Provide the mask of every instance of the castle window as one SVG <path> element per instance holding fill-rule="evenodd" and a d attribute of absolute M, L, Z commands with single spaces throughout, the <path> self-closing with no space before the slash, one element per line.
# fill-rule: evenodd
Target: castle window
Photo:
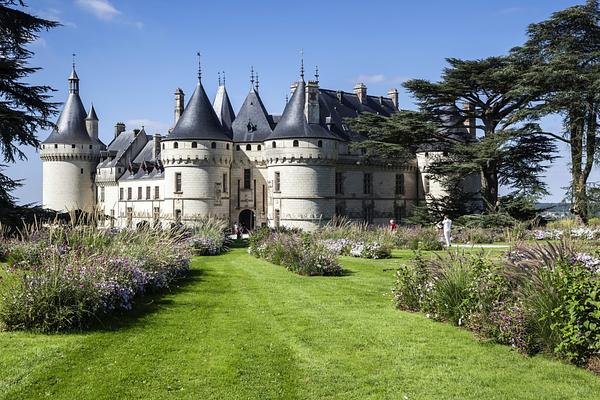
<path fill-rule="evenodd" d="M 140 200 L 143 198 L 142 195 L 142 187 L 138 187 L 137 199 Z"/>
<path fill-rule="evenodd" d="M 246 145 L 246 150 L 251 150 L 251 145 L 249 144 Z"/>
<path fill-rule="evenodd" d="M 394 220 L 395 218 L 396 222 L 400 222 L 405 215 L 404 209 L 405 208 L 397 204 L 395 204 L 394 207 Z"/>
<path fill-rule="evenodd" d="M 365 222 L 369 224 L 371 224 L 373 223 L 374 211 L 372 204 L 368 204 L 363 207 L 364 219 Z"/>
<path fill-rule="evenodd" d="M 227 193 L 228 191 L 228 174 L 226 173 L 225 172 L 222 176 L 222 183 L 223 193 Z"/>
<path fill-rule="evenodd" d="M 319 148 L 323 147 L 323 143 L 322 140 L 319 140 L 317 143 Z"/>
<path fill-rule="evenodd" d="M 103 187 L 100 187 L 100 201 L 103 202 L 105 201 L 105 187 L 101 186 Z"/>
<path fill-rule="evenodd" d="M 146 188 L 146 197 L 145 195 L 146 200 L 149 200 L 151 196 L 151 188 L 152 187 L 148 186 Z"/>
<path fill-rule="evenodd" d="M 343 194 L 343 173 L 341 172 L 336 172 L 335 179 L 335 186 L 336 194 Z"/>
<path fill-rule="evenodd" d="M 119 188 L 119 200 L 122 201 L 124 200 L 124 188 Z"/>
<path fill-rule="evenodd" d="M 160 212 L 160 208 L 158 207 L 154 207 L 153 210 L 153 217 L 154 227 L 158 227 L 159 225 Z"/>
<path fill-rule="evenodd" d="M 229 150 L 230 146 L 228 142 L 226 145 L 226 149 Z"/>
<path fill-rule="evenodd" d="M 84 173 L 84 169 L 82 167 L 80 170 L 81 175 L 82 174 Z"/>
<path fill-rule="evenodd" d="M 163 151 L 165 149 L 165 145 L 163 142 L 162 147 Z"/>
<path fill-rule="evenodd" d="M 298 140 L 294 140 L 293 143 L 293 147 L 298 147 L 299 145 L 299 144 Z"/>
<path fill-rule="evenodd" d="M 133 211 L 131 207 L 128 207 L 127 210 L 127 227 L 130 228 L 132 227 L 132 223 Z"/>
<path fill-rule="evenodd" d="M 373 190 L 372 179 L 372 174 L 370 173 L 364 173 L 363 178 L 363 193 L 366 194 L 372 194 Z"/>
<path fill-rule="evenodd" d="M 258 151 L 261 151 L 262 150 L 262 146 L 260 145 L 258 145 L 257 148 Z"/>
<path fill-rule="evenodd" d="M 274 191 L 276 192 L 280 192 L 280 172 L 275 172 L 274 179 Z"/>
<path fill-rule="evenodd" d="M 176 209 L 175 212 L 175 221 L 177 224 L 181 223 L 181 211 L 180 209 Z"/>
<path fill-rule="evenodd" d="M 244 169 L 244 189 L 251 189 L 251 170 L 249 169 Z"/>
<path fill-rule="evenodd" d="M 71 145 L 73 149 L 77 147 L 75 146 L 77 145 L 73 144 Z"/>
<path fill-rule="evenodd" d="M 266 187 L 263 183 L 262 188 L 262 211 L 263 215 L 265 213 L 266 203 Z"/>
<path fill-rule="evenodd" d="M 272 143 L 272 148 L 276 148 L 276 143 L 274 140 Z"/>
<path fill-rule="evenodd" d="M 54 144 L 54 148 L 57 149 L 58 148 L 58 144 Z"/>
<path fill-rule="evenodd" d="M 114 228 L 115 220 L 115 211 L 116 210 L 112 209 L 110 211 L 110 227 L 113 228 Z"/>
<path fill-rule="evenodd" d="M 91 150 L 93 146 L 91 145 L 89 145 L 89 149 Z"/>
<path fill-rule="evenodd" d="M 216 142 L 212 142 L 211 144 L 211 148 L 214 149 L 217 147 Z"/>
<path fill-rule="evenodd" d="M 395 194 L 398 195 L 404 195 L 405 193 L 405 189 L 404 174 L 396 174 L 395 189 Z"/>
<path fill-rule="evenodd" d="M 236 151 L 240 151 L 240 146 L 238 145 L 236 145 Z"/>
<path fill-rule="evenodd" d="M 130 200 L 132 199 L 132 188 L 130 187 L 128 188 L 127 189 L 127 199 Z"/>
<path fill-rule="evenodd" d="M 193 141 L 195 142 L 192 142 L 191 147 L 193 148 L 197 148 L 198 146 L 197 147 L 197 142 Z"/>
<path fill-rule="evenodd" d="M 173 147 L 175 148 L 173 149 L 178 149 L 178 142 L 174 142 Z"/>
<path fill-rule="evenodd" d="M 338 216 L 345 216 L 345 204 L 343 203 L 337 203 L 335 209 L 335 214 Z"/>
<path fill-rule="evenodd" d="M 155 186 L 154 189 L 154 197 L 155 199 L 159 199 L 160 195 L 159 197 L 160 193 L 159 186 Z"/>
<path fill-rule="evenodd" d="M 181 193 L 182 191 L 182 180 L 181 173 L 175 173 L 175 192 L 177 193 Z"/>

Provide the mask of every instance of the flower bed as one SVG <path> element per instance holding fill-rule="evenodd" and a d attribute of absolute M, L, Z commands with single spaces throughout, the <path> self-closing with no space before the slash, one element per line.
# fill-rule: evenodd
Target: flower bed
<path fill-rule="evenodd" d="M 269 231 L 266 227 L 255 231 L 250 235 L 249 242 L 248 252 L 255 256 L 266 260 L 274 264 L 283 266 L 287 269 L 298 274 L 311 276 L 318 275 L 342 275 L 342 269 L 336 259 L 336 254 L 320 243 L 311 240 L 310 236 L 302 236 L 296 232 L 280 231 Z"/>
<path fill-rule="evenodd" d="M 543 246 L 518 246 L 499 262 L 493 262 L 480 256 L 467 255 L 456 252 L 427 259 L 418 255 L 412 265 L 401 266 L 397 272 L 393 293 L 395 305 L 400 309 L 423 312 L 430 318 L 447 321 L 468 328 L 479 335 L 513 347 L 526 354 L 544 352 L 553 354 L 578 365 L 583 365 L 600 357 L 600 258 L 578 250 L 572 243 L 562 242 L 558 244 L 549 243 Z"/>
<path fill-rule="evenodd" d="M 185 275 L 189 269 L 190 249 L 189 244 L 182 236 L 165 232 L 108 232 L 82 227 L 69 228 L 52 227 L 47 230 L 35 233 L 35 237 L 13 242 L 7 258 L 8 266 L 4 281 L 0 283 L 0 325 L 9 330 L 23 329 L 45 332 L 52 332 L 87 328 L 104 316 L 118 310 L 131 310 L 137 296 L 167 288 L 177 279 Z"/>

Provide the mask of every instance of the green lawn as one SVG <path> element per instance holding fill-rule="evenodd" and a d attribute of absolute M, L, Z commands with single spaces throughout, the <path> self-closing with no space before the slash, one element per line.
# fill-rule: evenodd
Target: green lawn
<path fill-rule="evenodd" d="M 349 274 L 342 277 L 301 277 L 247 255 L 244 249 L 235 249 L 223 256 L 196 258 L 191 276 L 186 283 L 166 296 L 146 300 L 131 315 L 112 322 L 104 329 L 85 334 L 43 335 L 23 333 L 0 333 L 0 399 L 7 399 L 255 399 L 600 399 L 600 379 L 589 372 L 542 357 L 527 358 L 503 346 L 479 343 L 469 332 L 413 314 L 397 311 L 392 307 L 389 294 L 394 272 L 388 269 L 398 264 L 399 259 L 375 261 L 342 258 Z M 394 256 L 407 260 L 411 252 L 397 251 Z"/>

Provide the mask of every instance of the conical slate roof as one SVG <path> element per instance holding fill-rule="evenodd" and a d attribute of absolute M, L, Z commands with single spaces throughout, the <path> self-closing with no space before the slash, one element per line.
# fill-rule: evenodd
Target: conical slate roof
<path fill-rule="evenodd" d="M 257 91 L 253 87 L 246 98 L 232 126 L 233 134 L 233 138 L 235 142 L 262 142 L 272 134 L 272 129 L 269 116 L 263 104 Z"/>
<path fill-rule="evenodd" d="M 208 140 L 216 140 L 231 141 L 230 133 L 222 126 L 211 104 L 201 83 L 202 82 L 198 82 L 197 86 L 188 103 L 183 113 L 170 134 L 165 140 L 187 140 L 191 139 Z"/>
<path fill-rule="evenodd" d="M 305 83 L 302 79 L 299 83 L 292 97 L 286 106 L 282 115 L 273 132 L 268 139 L 303 138 L 314 138 L 337 139 L 333 134 L 319 124 L 309 124 L 304 113 L 305 105 Z"/>
<path fill-rule="evenodd" d="M 89 112 L 86 118 L 86 119 L 90 120 L 94 120 L 98 121 L 98 118 L 94 108 L 93 104 L 92 104 Z"/>
<path fill-rule="evenodd" d="M 222 125 L 226 130 L 231 131 L 232 125 L 235 118 L 235 114 L 226 90 L 225 85 L 219 85 L 213 106 L 215 112 L 218 118 Z"/>
<path fill-rule="evenodd" d="M 86 112 L 78 93 L 70 93 L 62 111 L 54 128 L 49 136 L 43 143 L 70 144 L 88 144 L 97 143 L 97 141 L 91 138 L 88 133 L 85 124 Z"/>

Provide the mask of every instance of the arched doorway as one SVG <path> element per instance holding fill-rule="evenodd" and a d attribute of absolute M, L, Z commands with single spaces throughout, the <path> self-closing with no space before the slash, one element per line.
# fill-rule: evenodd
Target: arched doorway
<path fill-rule="evenodd" d="M 247 209 L 240 211 L 239 218 L 239 222 L 241 226 L 245 230 L 250 230 L 254 229 L 255 217 L 254 211 Z"/>

